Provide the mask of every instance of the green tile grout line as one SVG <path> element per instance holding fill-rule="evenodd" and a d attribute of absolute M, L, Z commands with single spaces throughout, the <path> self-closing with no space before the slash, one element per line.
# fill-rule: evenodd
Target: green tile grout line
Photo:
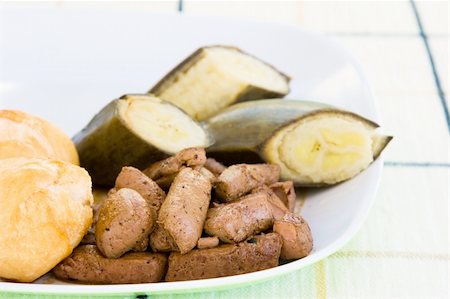
<path fill-rule="evenodd" d="M 426 34 L 421 20 L 420 15 L 414 0 L 410 0 L 411 6 L 413 10 L 419 29 L 420 35 L 424 43 L 429 60 L 437 90 L 444 113 L 448 129 L 450 133 L 450 116 L 448 107 L 446 101 L 444 92 L 442 88 L 441 82 L 439 77 L 431 50 L 430 46 L 429 46 L 427 34 Z"/>

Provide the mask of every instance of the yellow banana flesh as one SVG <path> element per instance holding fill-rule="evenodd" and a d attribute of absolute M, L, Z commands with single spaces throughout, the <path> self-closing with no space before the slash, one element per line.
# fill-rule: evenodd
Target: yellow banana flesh
<path fill-rule="evenodd" d="M 268 64 L 234 47 L 220 46 L 212 46 L 199 49 L 175 68 L 149 91 L 161 98 L 174 104 L 182 109 L 194 119 L 203 120 L 217 113 L 235 102 L 285 96 L 289 91 L 289 78 Z"/>
<path fill-rule="evenodd" d="M 378 135 L 376 131 L 377 125 L 354 114 L 338 110 L 325 109 L 317 111 L 300 118 L 277 131 L 263 145 L 261 154 L 266 161 L 280 165 L 281 169 L 281 175 L 284 179 L 292 180 L 298 185 L 330 185 L 350 179 L 368 167 L 380 153 L 392 137 Z"/>

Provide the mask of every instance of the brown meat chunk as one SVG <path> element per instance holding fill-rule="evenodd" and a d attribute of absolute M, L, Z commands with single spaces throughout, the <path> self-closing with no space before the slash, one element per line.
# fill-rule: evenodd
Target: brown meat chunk
<path fill-rule="evenodd" d="M 169 257 L 169 262 L 168 271 L 166 275 L 166 281 L 179 281 L 203 279 L 228 276 L 242 274 L 266 269 L 278 266 L 282 242 L 280 236 L 275 233 L 270 233 L 266 235 L 257 236 L 246 242 L 235 244 L 222 245 L 214 248 L 206 249 L 195 249 L 186 254 L 172 253 Z"/>
<path fill-rule="evenodd" d="M 88 245 L 86 244 L 95 245 L 96 243 L 95 234 L 96 233 L 91 231 L 91 228 L 90 228 L 87 233 L 80 242 L 81 245 Z"/>
<path fill-rule="evenodd" d="M 115 185 L 116 189 L 127 188 L 132 189 L 138 192 L 149 204 L 156 212 L 159 210 L 164 200 L 166 195 L 164 191 L 158 186 L 159 185 L 139 170 L 133 167 L 128 166 L 123 168 L 116 179 L 116 183 Z"/>
<path fill-rule="evenodd" d="M 211 172 L 216 176 L 219 176 L 226 168 L 226 166 L 212 158 L 208 158 L 203 166 Z"/>
<path fill-rule="evenodd" d="M 197 243 L 197 248 L 200 249 L 213 248 L 218 246 L 219 244 L 219 238 L 217 237 L 203 237 L 199 239 Z"/>
<path fill-rule="evenodd" d="M 158 222 L 166 230 L 176 243 L 181 253 L 186 253 L 196 246 L 198 240 L 201 236 L 203 226 L 206 216 L 211 197 L 211 182 L 198 171 L 187 167 L 180 171 L 174 180 L 158 215 Z"/>
<path fill-rule="evenodd" d="M 294 212 L 296 199 L 296 195 L 294 185 L 292 181 L 286 181 L 282 182 L 278 182 L 274 183 L 269 186 L 272 190 L 281 200 L 284 204 L 288 207 L 289 211 Z"/>
<path fill-rule="evenodd" d="M 95 227 L 98 220 L 98 212 L 102 204 L 106 199 L 108 196 L 108 192 L 103 190 L 99 191 L 94 189 L 93 192 L 95 201 L 92 207 L 93 211 L 93 221 L 90 228 L 89 228 L 87 233 L 86 234 L 80 242 L 80 244 L 91 244 L 95 245 L 96 244 L 95 233 Z"/>
<path fill-rule="evenodd" d="M 161 224 L 156 223 L 155 227 L 153 231 L 150 236 L 150 245 L 153 251 L 156 252 L 164 252 L 179 251 L 178 247 L 173 239 L 167 231 L 163 228 Z"/>
<path fill-rule="evenodd" d="M 269 229 L 273 223 L 273 217 L 270 205 L 268 202 L 268 197 L 266 193 L 261 192 L 247 195 L 237 201 L 209 209 L 204 227 L 206 233 L 211 236 L 217 236 L 222 241 L 227 243 L 240 242 L 251 236 Z"/>
<path fill-rule="evenodd" d="M 112 259 L 103 257 L 99 250 L 93 245 L 84 245 L 76 248 L 73 253 L 54 268 L 53 272 L 57 278 L 68 280 L 74 280 L 84 282 L 102 284 L 122 284 L 160 282 L 165 273 L 167 265 L 167 255 L 143 252 L 137 253 L 129 253 L 118 259 Z"/>
<path fill-rule="evenodd" d="M 313 247 L 313 241 L 311 231 L 306 221 L 300 216 L 292 214 L 287 214 L 280 220 L 275 221 L 273 228 L 274 232 L 276 232 L 281 236 L 283 240 L 283 244 L 281 252 L 281 258 L 286 260 L 299 259 L 304 257 L 308 255 L 311 251 Z"/>
<path fill-rule="evenodd" d="M 203 176 L 209 180 L 211 184 L 215 183 L 216 179 L 217 179 L 215 175 L 210 171 L 206 168 L 205 167 L 201 167 L 197 169 Z"/>
<path fill-rule="evenodd" d="M 161 177 L 156 180 L 156 182 L 160 187 L 162 189 L 166 191 L 168 191 L 169 190 L 172 183 L 178 173 L 179 172 L 172 174 Z"/>
<path fill-rule="evenodd" d="M 143 171 L 147 176 L 154 180 L 176 173 L 180 171 L 182 167 L 187 166 L 189 167 L 202 166 L 206 163 L 206 156 L 204 148 L 188 148 L 181 151 L 175 155 L 155 163 Z"/>
<path fill-rule="evenodd" d="M 176 176 L 177 176 L 178 172 L 177 173 L 171 174 L 160 178 L 156 180 L 156 182 L 162 189 L 167 191 L 169 190 L 172 183 Z M 205 168 L 200 166 L 197 166 L 193 168 L 195 169 L 202 173 L 205 177 L 209 179 L 211 183 L 213 183 L 217 180 L 215 175 Z M 182 167 L 181 169 L 182 169 L 186 167 Z"/>
<path fill-rule="evenodd" d="M 95 237 L 98 248 L 106 257 L 113 258 L 119 257 L 126 252 L 130 250 L 142 251 L 146 250 L 148 242 L 148 236 L 152 229 L 155 222 L 156 214 L 150 207 L 148 203 L 138 192 L 131 189 L 123 188 L 111 194 L 102 204 L 98 213 L 98 219 L 95 230 Z"/>
<path fill-rule="evenodd" d="M 222 173 L 218 178 L 215 187 L 216 194 L 223 202 L 230 202 L 248 193 L 255 188 L 265 184 L 271 184 L 278 181 L 280 174 L 280 169 L 278 165 L 270 164 L 237 164 L 229 167 L 225 170 Z"/>
<path fill-rule="evenodd" d="M 286 206 L 277 195 L 273 192 L 271 188 L 270 188 L 265 185 L 252 189 L 252 193 L 265 193 L 267 196 L 267 201 L 269 202 L 272 212 L 274 219 L 277 220 L 281 219 L 285 214 L 290 213 L 290 212 Z"/>

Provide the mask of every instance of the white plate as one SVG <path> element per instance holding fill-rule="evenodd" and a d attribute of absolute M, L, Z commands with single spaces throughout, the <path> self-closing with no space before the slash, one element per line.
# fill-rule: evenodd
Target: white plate
<path fill-rule="evenodd" d="M 0 15 L 0 109 L 7 108 L 19 109 L 44 117 L 72 135 L 82 128 L 86 123 L 103 105 L 122 94 L 146 92 L 156 81 L 184 57 L 202 45 L 219 44 L 235 45 L 271 63 L 293 77 L 289 98 L 316 100 L 350 110 L 376 121 L 377 117 L 374 101 L 367 82 L 358 64 L 352 56 L 337 43 L 324 36 L 297 28 L 278 25 L 199 17 L 181 17 L 174 14 L 158 15 L 131 10 L 87 10 L 77 6 L 42 6 L 30 10 L 3 6 Z M 337 250 L 353 237 L 365 219 L 374 200 L 382 169 L 382 162 L 380 158 L 365 171 L 350 181 L 309 194 L 302 210 L 302 214 L 310 224 L 314 239 L 314 249 L 311 255 L 303 259 L 271 269 L 243 275 L 206 280 L 164 283 L 102 286 L 89 285 L 43 284 L 41 280 L 34 284 L 21 284 L 0 282 L 0 291 L 16 292 L 82 294 L 133 294 L 209 290 L 247 284 L 294 271 L 321 260 Z"/>

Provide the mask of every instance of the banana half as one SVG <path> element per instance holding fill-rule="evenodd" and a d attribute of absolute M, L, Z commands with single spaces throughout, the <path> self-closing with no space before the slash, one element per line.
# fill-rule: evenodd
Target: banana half
<path fill-rule="evenodd" d="M 266 162 L 278 164 L 281 168 L 282 179 L 294 181 L 297 186 L 309 186 L 332 185 L 350 179 L 365 169 L 375 160 L 393 137 L 376 134 L 377 124 L 351 112 L 334 109 L 322 109 L 307 114 L 278 129 L 262 144 L 260 154 Z"/>
<path fill-rule="evenodd" d="M 280 72 L 270 65 L 234 47 L 224 46 L 211 46 L 200 48 L 177 66 L 155 85 L 149 92 L 178 106 L 195 119 L 203 120 L 217 113 L 235 102 L 285 96 L 289 91 L 289 77 Z"/>
<path fill-rule="evenodd" d="M 124 96 L 111 102 L 100 111 L 83 130 L 76 135 L 73 139 L 79 154 L 81 166 L 87 169 L 95 185 L 108 187 L 114 185 L 115 179 L 123 166 L 132 166 L 142 169 L 147 167 L 151 164 L 190 147 L 207 147 L 214 142 L 208 132 L 198 123 L 192 119 L 184 112 L 174 105 L 149 94 L 140 95 L 136 94 Z"/>

